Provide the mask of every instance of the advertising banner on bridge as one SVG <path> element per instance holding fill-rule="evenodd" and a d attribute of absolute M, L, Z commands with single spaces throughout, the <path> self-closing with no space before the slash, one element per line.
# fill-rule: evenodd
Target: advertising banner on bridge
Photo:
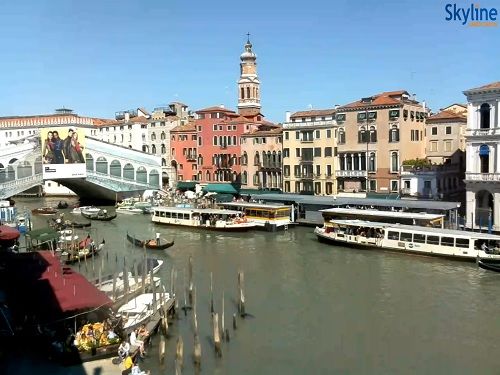
<path fill-rule="evenodd" d="M 45 128 L 40 130 L 42 149 L 43 177 L 45 179 L 81 178 L 86 177 L 85 150 L 85 134 L 83 129 L 78 129 L 74 127 L 55 127 L 53 128 Z"/>

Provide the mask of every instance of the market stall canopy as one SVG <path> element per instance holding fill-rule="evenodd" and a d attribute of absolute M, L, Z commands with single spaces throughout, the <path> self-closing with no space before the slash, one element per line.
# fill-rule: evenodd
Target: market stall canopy
<path fill-rule="evenodd" d="M 197 182 L 195 181 L 178 181 L 177 184 L 177 189 L 180 190 L 188 190 L 195 189 Z"/>

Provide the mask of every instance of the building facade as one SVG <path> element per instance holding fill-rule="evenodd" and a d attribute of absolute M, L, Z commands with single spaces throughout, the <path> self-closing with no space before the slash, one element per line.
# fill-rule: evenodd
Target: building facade
<path fill-rule="evenodd" d="M 241 138 L 241 156 L 240 160 L 241 168 L 241 188 L 248 190 L 275 190 L 282 189 L 282 130 L 281 126 L 259 125 L 257 129 L 242 135 Z"/>
<path fill-rule="evenodd" d="M 500 81 L 483 86 L 464 91 L 468 101 L 466 140 L 466 151 L 467 157 L 465 178 L 466 186 L 466 225 L 470 228 L 475 228 L 479 226 L 484 228 L 491 227 L 493 231 L 500 231 Z"/>
<path fill-rule="evenodd" d="M 192 122 L 187 124 L 178 126 L 170 130 L 170 153 L 171 165 L 175 175 L 174 181 L 174 185 L 180 181 L 198 181 L 198 165 L 197 161 L 198 139 L 197 131 L 194 122 Z"/>
<path fill-rule="evenodd" d="M 330 195 L 338 193 L 335 177 L 335 172 L 337 168 L 337 131 L 335 117 L 336 109 L 328 109 L 297 112 L 287 118 L 283 126 L 283 192 L 322 195 Z"/>
<path fill-rule="evenodd" d="M 420 158 L 425 158 L 425 145 L 424 138 L 426 110 L 422 104 L 411 98 L 407 91 L 384 92 L 340 107 L 336 109 L 336 120 L 338 128 L 337 138 L 339 167 L 336 171 L 337 186 L 338 192 L 358 192 L 399 193 L 400 168 L 403 161 Z"/>

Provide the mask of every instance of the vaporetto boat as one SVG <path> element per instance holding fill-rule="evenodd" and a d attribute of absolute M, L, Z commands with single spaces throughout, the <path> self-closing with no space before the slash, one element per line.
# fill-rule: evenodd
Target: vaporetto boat
<path fill-rule="evenodd" d="M 256 227 L 256 223 L 246 219 L 241 211 L 221 209 L 212 209 L 180 207 L 155 207 L 152 217 L 152 222 L 161 224 L 183 226 L 210 230 L 223 231 L 245 231 Z"/>
<path fill-rule="evenodd" d="M 255 222 L 258 227 L 267 231 L 274 231 L 282 229 L 287 229 L 290 224 L 292 224 L 292 207 L 288 205 L 281 205 L 245 202 L 223 202 L 218 205 L 227 209 L 232 209 L 240 211 L 246 215 L 247 219 Z"/>
<path fill-rule="evenodd" d="M 359 220 L 331 220 L 324 223 L 323 227 L 316 227 L 314 232 L 320 241 L 346 246 L 370 249 L 380 249 L 406 253 L 410 253 L 435 256 L 440 256 L 474 261 L 479 257 L 483 259 L 500 259 L 500 236 L 486 233 L 471 232 L 447 229 L 415 226 L 398 224 L 392 224 Z"/>

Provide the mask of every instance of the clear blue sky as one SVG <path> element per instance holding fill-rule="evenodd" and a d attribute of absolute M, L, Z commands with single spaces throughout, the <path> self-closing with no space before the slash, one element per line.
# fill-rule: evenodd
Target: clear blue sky
<path fill-rule="evenodd" d="M 96 0 L 19 0 L 2 2 L 0 6 L 0 34 L 2 43 L 0 57 L 0 116 L 48 113 L 61 106 L 72 108 L 80 114 L 98 117 L 113 117 L 115 111 L 143 106 L 148 109 L 177 100 L 188 104 L 193 110 L 219 103 L 236 110 L 237 98 L 236 83 L 239 77 L 239 58 L 248 31 L 258 57 L 258 70 L 261 81 L 262 111 L 272 121 L 283 121 L 285 112 L 314 108 L 326 108 L 345 103 L 382 91 L 405 89 L 426 101 L 435 110 L 453 102 L 465 102 L 462 90 L 499 80 L 500 28 L 472 28 L 445 21 L 444 0 L 357 1 L 313 0 L 304 1 L 168 0 L 118 1 Z M 499 1 L 481 0 L 481 6 L 499 6 Z M 470 2 L 456 1 L 459 5 L 470 6 Z"/>

